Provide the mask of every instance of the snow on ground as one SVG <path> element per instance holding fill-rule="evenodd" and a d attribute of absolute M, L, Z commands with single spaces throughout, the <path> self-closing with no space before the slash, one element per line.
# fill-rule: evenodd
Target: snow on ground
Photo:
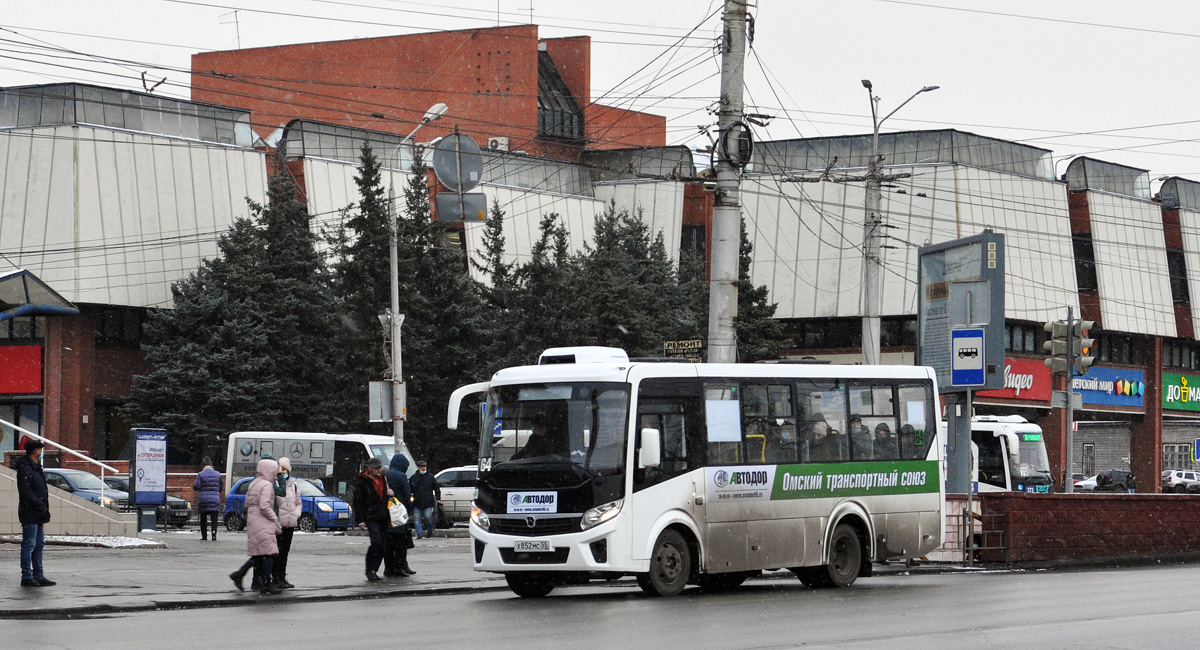
<path fill-rule="evenodd" d="M 163 543 L 151 540 L 131 537 L 111 536 L 48 535 L 44 539 L 47 545 L 81 546 L 111 548 L 164 547 Z M 14 543 L 19 544 L 22 536 L 16 535 L 0 536 L 0 542 Z"/>

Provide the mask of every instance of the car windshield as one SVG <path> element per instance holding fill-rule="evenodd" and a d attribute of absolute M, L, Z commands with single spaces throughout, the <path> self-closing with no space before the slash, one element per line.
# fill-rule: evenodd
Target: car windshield
<path fill-rule="evenodd" d="M 310 481 L 301 479 L 302 480 L 295 480 L 300 496 L 310 496 L 314 497 L 319 496 L 327 496 L 325 492 L 319 487 Z"/>
<path fill-rule="evenodd" d="M 115 489 L 105 485 L 97 476 L 84 472 L 71 474 L 69 478 L 74 484 L 76 489 L 93 490 L 111 490 Z"/>
<path fill-rule="evenodd" d="M 582 382 L 576 383 L 534 384 L 498 387 L 489 392 L 480 457 L 493 459 L 493 466 L 506 462 L 530 464 L 570 463 L 597 472 L 606 473 L 623 469 L 629 406 L 629 388 L 626 384 Z"/>

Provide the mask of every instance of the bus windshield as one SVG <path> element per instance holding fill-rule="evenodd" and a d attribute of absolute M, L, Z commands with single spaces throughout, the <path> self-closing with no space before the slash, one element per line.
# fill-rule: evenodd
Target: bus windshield
<path fill-rule="evenodd" d="M 492 468 L 503 463 L 528 465 L 569 463 L 600 474 L 620 472 L 624 467 L 624 453 L 629 416 L 629 385 L 614 383 L 579 382 L 514 385 L 495 387 L 489 392 L 481 439 L 480 458 L 491 459 Z"/>
<path fill-rule="evenodd" d="M 1050 476 L 1050 467 L 1045 445 L 1040 434 L 1018 434 L 1018 465 L 1012 469 L 1015 474 L 1022 477 L 1040 475 Z"/>

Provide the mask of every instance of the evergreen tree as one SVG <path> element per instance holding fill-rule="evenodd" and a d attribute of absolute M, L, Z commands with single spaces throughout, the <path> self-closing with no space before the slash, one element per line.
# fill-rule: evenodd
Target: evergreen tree
<path fill-rule="evenodd" d="M 333 252 L 332 269 L 332 291 L 337 300 L 337 330 L 334 341 L 328 412 L 332 418 L 331 428 L 340 431 L 360 431 L 391 436 L 391 425 L 368 423 L 367 389 L 369 382 L 383 380 L 389 365 L 390 347 L 385 344 L 384 330 L 378 319 L 390 306 L 390 207 L 382 183 L 382 166 L 369 143 L 364 141 L 360 149 L 360 163 L 354 180 L 358 189 L 358 201 L 342 214 L 348 217 L 330 240 Z"/>
<path fill-rule="evenodd" d="M 131 422 L 168 429 L 172 462 L 195 460 L 201 454 L 224 456 L 224 438 L 230 431 L 252 429 L 306 430 L 312 427 L 313 405 L 321 402 L 327 365 L 323 351 L 327 348 L 329 300 L 322 286 L 321 265 L 307 215 L 280 150 L 273 160 L 266 206 L 248 200 L 252 219 L 239 218 L 218 242 L 218 255 L 172 287 L 174 309 L 152 312 L 146 322 L 144 347 L 149 372 L 134 378 L 133 394 L 126 410 Z"/>

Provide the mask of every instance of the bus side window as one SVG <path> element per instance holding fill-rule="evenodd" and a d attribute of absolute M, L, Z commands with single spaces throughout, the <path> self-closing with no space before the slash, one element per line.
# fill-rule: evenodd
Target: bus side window
<path fill-rule="evenodd" d="M 659 483 L 667 479 L 684 473 L 690 469 L 693 463 L 689 463 L 689 428 L 687 410 L 683 403 L 657 400 L 644 400 L 639 403 L 635 444 L 640 447 L 640 431 L 645 428 L 657 429 L 661 436 L 661 459 L 658 468 L 634 468 L 634 489 L 639 490 Z"/>
<path fill-rule="evenodd" d="M 897 387 L 900 427 L 898 436 L 899 458 L 903 460 L 926 460 L 934 438 L 934 425 L 933 415 L 932 384 L 926 382 L 919 384 L 901 384 Z"/>
<path fill-rule="evenodd" d="M 800 461 L 818 463 L 845 460 L 849 458 L 846 432 L 846 400 L 844 387 L 836 380 L 805 380 L 796 383 L 799 404 L 803 404 L 807 417 L 800 430 L 799 449 Z"/>
<path fill-rule="evenodd" d="M 972 431 L 972 440 L 978 446 L 978 466 L 980 482 L 1003 488 L 1007 487 L 1002 452 L 999 438 L 987 431 Z"/>

